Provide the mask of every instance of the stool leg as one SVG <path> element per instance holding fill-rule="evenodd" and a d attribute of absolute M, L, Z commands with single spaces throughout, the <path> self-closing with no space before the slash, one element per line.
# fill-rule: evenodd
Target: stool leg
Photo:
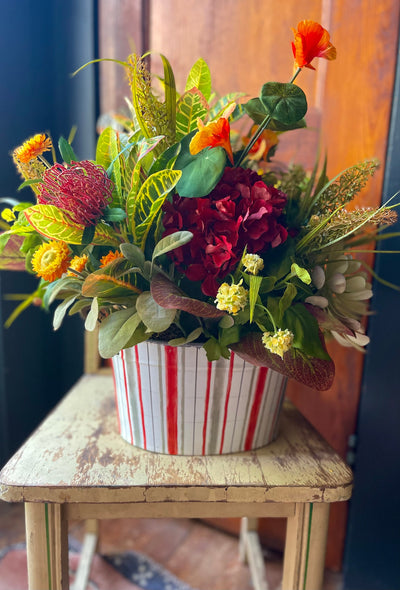
<path fill-rule="evenodd" d="M 68 532 L 67 523 L 63 516 L 62 506 L 58 504 L 36 503 L 25 503 L 25 516 L 27 551 L 28 580 L 29 590 L 69 590 L 68 558 Z"/>
<path fill-rule="evenodd" d="M 86 590 L 88 583 L 93 559 L 97 548 L 99 535 L 99 521 L 94 519 L 85 520 L 85 535 L 82 547 L 79 563 L 75 577 L 75 580 L 73 586 L 73 590 Z"/>
<path fill-rule="evenodd" d="M 258 533 L 258 518 L 247 518 L 245 517 L 241 519 L 241 527 L 239 545 L 239 557 L 242 562 L 248 563 L 250 571 L 252 582 L 255 590 L 268 590 L 268 586 L 266 578 L 266 573 L 264 560 Z"/>
<path fill-rule="evenodd" d="M 321 590 L 323 581 L 329 512 L 329 503 L 318 503 L 308 504 L 296 504 L 295 516 L 287 518 L 287 527 L 283 571 L 282 590 Z"/>

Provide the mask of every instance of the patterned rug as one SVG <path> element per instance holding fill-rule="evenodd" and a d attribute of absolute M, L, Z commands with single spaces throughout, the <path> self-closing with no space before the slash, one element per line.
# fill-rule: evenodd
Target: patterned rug
<path fill-rule="evenodd" d="M 93 562 L 90 578 L 87 590 L 194 590 L 193 588 L 180 581 L 173 575 L 151 559 L 140 553 L 130 551 L 121 554 L 108 556 L 95 555 Z M 26 549 L 25 544 L 18 544 L 6 548 L 0 551 L 0 590 L 27 590 L 28 586 L 26 562 Z M 70 567 L 70 580 L 71 590 L 79 559 L 78 544 L 74 541 L 70 545 L 69 561 Z"/>

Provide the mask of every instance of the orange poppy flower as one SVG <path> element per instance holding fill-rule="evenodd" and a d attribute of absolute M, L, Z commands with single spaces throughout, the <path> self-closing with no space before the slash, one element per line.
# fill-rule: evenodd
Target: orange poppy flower
<path fill-rule="evenodd" d="M 232 165 L 233 163 L 233 157 L 232 148 L 230 142 L 230 126 L 228 120 L 222 116 L 218 121 L 208 123 L 206 126 L 199 118 L 197 122 L 199 131 L 191 140 L 189 148 L 192 155 L 195 155 L 207 147 L 223 147 L 227 153 Z"/>
<path fill-rule="evenodd" d="M 330 60 L 336 59 L 336 49 L 330 41 L 330 36 L 327 30 L 322 27 L 319 23 L 311 20 L 304 20 L 299 22 L 297 30 L 293 29 L 295 38 L 292 44 L 292 48 L 296 66 L 300 68 L 305 67 L 315 69 L 310 63 L 316 56 Z"/>
<path fill-rule="evenodd" d="M 268 154 L 273 147 L 277 145 L 279 141 L 277 133 L 269 129 L 265 129 L 250 150 L 249 153 L 249 159 L 257 161 L 262 160 L 267 161 Z M 253 136 L 259 127 L 255 124 L 251 129 L 249 137 L 243 137 L 242 141 L 245 146 L 250 142 L 250 138 L 252 135 Z"/>

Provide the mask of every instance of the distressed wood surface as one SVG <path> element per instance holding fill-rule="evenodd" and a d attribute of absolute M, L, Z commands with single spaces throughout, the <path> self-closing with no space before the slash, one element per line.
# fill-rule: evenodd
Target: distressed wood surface
<path fill-rule="evenodd" d="M 111 375 L 85 375 L 3 469 L 0 475 L 0 497 L 7 501 L 34 501 L 95 503 L 106 502 L 120 503 L 205 502 L 247 503 L 280 502 L 333 502 L 349 499 L 351 492 L 352 473 L 349 469 L 291 404 L 286 404 L 283 412 L 279 437 L 274 443 L 256 451 L 222 456 L 190 457 L 155 454 L 135 448 L 123 440 L 118 432 Z"/>

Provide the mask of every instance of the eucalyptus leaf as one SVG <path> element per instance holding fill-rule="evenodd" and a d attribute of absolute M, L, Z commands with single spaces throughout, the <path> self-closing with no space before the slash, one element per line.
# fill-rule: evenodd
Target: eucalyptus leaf
<path fill-rule="evenodd" d="M 233 317 L 229 315 L 226 315 L 222 317 L 218 324 L 219 328 L 223 329 L 227 329 L 232 327 L 234 324 L 234 319 Z"/>
<path fill-rule="evenodd" d="M 136 306 L 137 312 L 140 318 L 149 330 L 153 332 L 163 332 L 171 325 L 175 318 L 176 310 L 162 307 L 156 302 L 149 291 L 140 294 L 136 302 Z"/>
<path fill-rule="evenodd" d="M 193 234 L 188 231 L 178 231 L 171 234 L 160 240 L 156 245 L 153 252 L 152 260 L 158 257 L 187 243 L 193 238 Z"/>

